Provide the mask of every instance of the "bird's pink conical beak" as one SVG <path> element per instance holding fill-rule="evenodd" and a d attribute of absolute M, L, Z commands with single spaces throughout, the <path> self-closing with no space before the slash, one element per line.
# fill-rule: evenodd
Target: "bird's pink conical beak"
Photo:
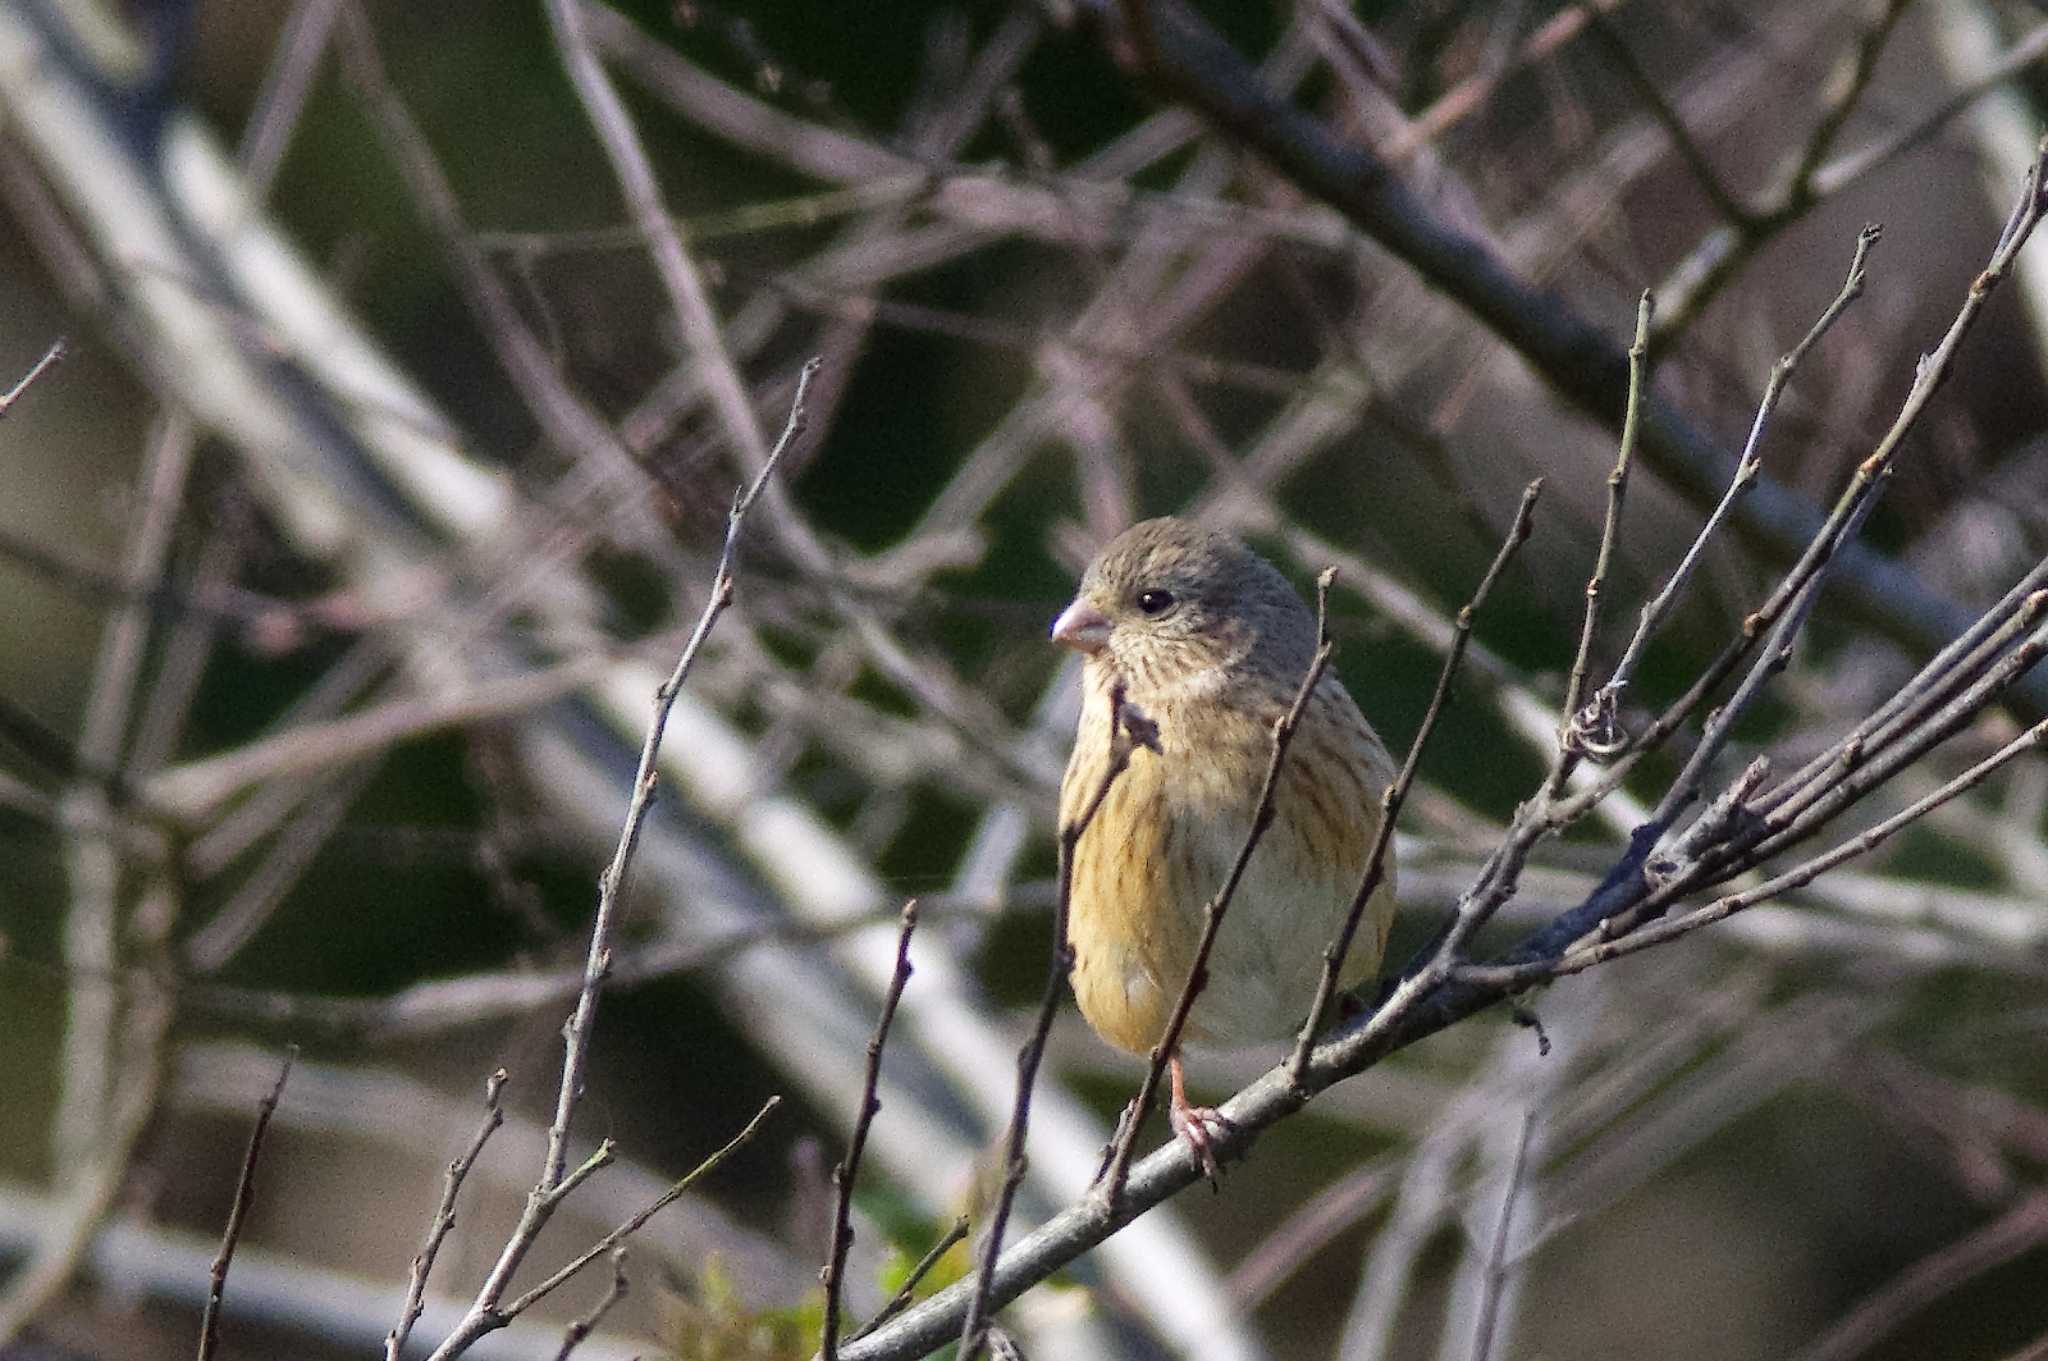
<path fill-rule="evenodd" d="M 1107 642 L 1112 627 L 1108 618 L 1097 607 L 1077 597 L 1054 622 L 1050 636 L 1054 642 L 1091 656 L 1100 651 Z"/>

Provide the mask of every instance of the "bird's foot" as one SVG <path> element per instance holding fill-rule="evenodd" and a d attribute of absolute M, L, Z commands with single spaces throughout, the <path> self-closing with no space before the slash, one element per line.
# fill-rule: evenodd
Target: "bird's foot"
<path fill-rule="evenodd" d="M 1235 1130 L 1235 1124 L 1213 1107 L 1195 1106 L 1177 1094 L 1169 1107 L 1169 1122 L 1176 1136 L 1188 1147 L 1214 1191 L 1220 1191 L 1220 1171 L 1214 1152 L 1214 1139 Z"/>

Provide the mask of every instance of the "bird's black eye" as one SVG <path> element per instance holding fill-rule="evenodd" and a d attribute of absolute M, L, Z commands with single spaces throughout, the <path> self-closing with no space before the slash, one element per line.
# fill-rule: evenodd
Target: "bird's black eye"
<path fill-rule="evenodd" d="M 1170 592 L 1160 589 L 1148 589 L 1137 595 L 1137 605 L 1142 612 L 1149 616 L 1156 616 L 1174 605 L 1174 597 Z"/>

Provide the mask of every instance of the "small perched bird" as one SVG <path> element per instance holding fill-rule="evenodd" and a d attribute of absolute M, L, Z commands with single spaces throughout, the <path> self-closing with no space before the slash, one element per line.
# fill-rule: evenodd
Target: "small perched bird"
<path fill-rule="evenodd" d="M 1318 647 L 1316 616 L 1277 569 L 1233 537 L 1175 517 L 1135 524 L 1101 550 L 1051 631 L 1052 639 L 1084 654 L 1082 712 L 1060 795 L 1061 825 L 1072 825 L 1096 795 L 1111 759 L 1118 693 L 1157 727 L 1157 749 L 1136 748 L 1074 849 L 1068 930 L 1074 954 L 1072 985 L 1082 1014 L 1105 1041 L 1142 1054 L 1159 1042 L 1198 951 L 1206 904 L 1220 889 L 1253 824 L 1277 722 L 1290 707 Z M 1297 1030 L 1312 1003 L 1325 948 L 1341 926 L 1381 820 L 1380 799 L 1396 773 L 1390 755 L 1333 672 L 1323 673 L 1290 745 L 1276 792 L 1274 820 L 1259 843 L 1224 919 L 1183 1038 L 1224 1047 L 1274 1041 Z M 1394 909 L 1391 860 L 1353 942 L 1341 980 L 1347 989 L 1377 971 Z M 1221 1117 L 1188 1101 L 1179 1054 L 1171 1056 L 1171 1124 L 1214 1180 L 1211 1128 Z"/>

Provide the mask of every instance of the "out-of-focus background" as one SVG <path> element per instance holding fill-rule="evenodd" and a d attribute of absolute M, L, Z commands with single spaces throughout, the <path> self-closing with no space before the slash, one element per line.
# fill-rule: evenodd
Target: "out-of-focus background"
<path fill-rule="evenodd" d="M 822 358 L 807 422 L 740 553 L 737 598 L 687 685 L 600 1021 L 578 1136 L 619 1147 L 541 1245 L 557 1264 L 784 1095 L 762 1132 L 642 1237 L 591 1356 L 796 1357 L 814 1345 L 832 1188 L 904 897 L 926 912 L 858 1199 L 848 1298 L 865 1317 L 963 1208 L 976 1205 L 1047 956 L 1055 787 L 1072 721 L 1072 669 L 1044 634 L 1093 548 L 1136 517 L 1191 512 L 1243 531 L 1301 583 L 1336 562 L 1337 670 L 1397 751 L 1416 731 L 1453 619 L 1531 477 L 1546 482 L 1533 539 L 1499 587 L 1403 825 L 1395 960 L 1425 941 L 1543 768 L 1599 533 L 1621 408 L 1585 411 L 1445 286 L 1147 82 L 1133 5 L 401 3 L 0 4 L 0 387 L 65 337 L 69 351 L 0 420 L 0 1317 L 20 1355 L 143 1356 L 190 1345 L 255 1105 L 297 1044 L 227 1297 L 221 1355 L 363 1355 L 383 1345 L 450 1159 L 474 1137 L 486 1075 L 505 1067 L 510 1125 L 486 1150 L 431 1285 L 472 1292 L 534 1176 L 582 945 L 652 688 L 706 599 L 730 498 L 782 426 L 805 358 Z M 2048 1329 L 2048 771 L 2036 757 L 1802 894 L 1531 997 L 1552 1049 L 1496 1011 L 1398 1055 L 1271 1133 L 1221 1187 L 1178 1197 L 1003 1316 L 1032 1356 L 1467 1357 L 1487 1309 L 1494 1357 L 2037 1357 Z M 1469 236 L 1619 354 L 1645 287 L 1658 293 L 1655 391 L 1727 457 L 1741 447 L 1772 367 L 1840 288 L 1862 223 L 1883 221 L 1866 291 L 1799 367 L 1763 446 L 1772 492 L 1824 507 L 1884 429 L 1991 249 L 2037 138 L 2048 21 L 2037 6 L 1964 0 L 1338 4 L 1208 4 L 1203 9 L 1271 89 L 1380 158 L 1435 223 Z M 2037 253 L 1993 301 L 1864 534 L 1932 599 L 1983 606 L 2048 542 L 2047 274 Z M 1809 638 L 1731 756 L 1799 761 L 1899 683 L 1934 644 L 1853 582 L 1824 594 Z M 1076 1195 L 1140 1070 L 1066 1011 L 1056 1024 L 1022 1221 Z M 1595 675 L 1706 515 L 1718 487 L 1653 449 L 1631 479 Z M 1766 592 L 1785 549 L 1757 530 L 1718 539 L 1637 685 L 1645 706 L 1677 694 Z M 1632 822 L 1618 805 L 1552 846 L 1482 944 L 1502 944 L 1585 893 Z M 2013 730 L 1996 711 L 1898 788 L 1894 808 Z M 1272 1062 L 1198 1055 L 1196 1087 L 1219 1099 Z M 576 55 L 607 77 L 615 103 L 571 84 Z M 652 226 L 620 185 L 650 168 Z M 553 1355 L 555 1324 L 500 1354 Z"/>

